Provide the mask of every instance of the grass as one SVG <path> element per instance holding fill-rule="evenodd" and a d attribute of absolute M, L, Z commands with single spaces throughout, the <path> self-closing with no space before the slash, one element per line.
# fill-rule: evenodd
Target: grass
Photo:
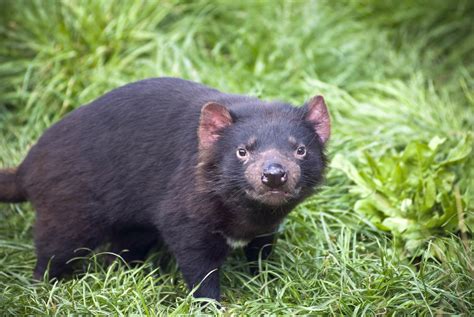
<path fill-rule="evenodd" d="M 474 130 L 474 6 L 472 1 L 311 1 L 247 1 L 237 2 L 173 1 L 27 1 L 1 0 L 0 20 L 0 167 L 19 165 L 29 148 L 47 127 L 75 108 L 96 98 L 110 89 L 135 80 L 156 76 L 177 76 L 201 82 L 225 91 L 302 103 L 314 94 L 321 93 L 326 97 L 333 119 L 333 133 L 329 151 L 330 157 L 339 153 L 356 164 L 362 152 L 383 153 L 388 148 L 402 149 L 412 140 L 428 141 L 438 135 L 453 143 Z M 118 261 L 110 268 L 99 265 L 103 256 L 99 253 L 86 261 L 86 274 L 72 280 L 50 283 L 33 283 L 31 274 L 35 259 L 31 230 L 35 215 L 29 204 L 0 206 L 0 309 L 5 315 L 128 314 L 163 315 L 212 313 L 225 315 L 298 314 L 362 315 L 408 314 L 425 315 L 457 314 L 469 316 L 474 310 L 474 280 L 472 230 L 461 239 L 456 233 L 447 233 L 438 238 L 444 246 L 438 258 L 427 256 L 417 260 L 398 257 L 393 248 L 391 235 L 379 230 L 353 210 L 358 197 L 351 191 L 352 183 L 342 172 L 332 169 L 321 192 L 297 208 L 287 219 L 271 261 L 261 263 L 262 273 L 254 278 L 249 275 L 241 252 L 235 252 L 222 269 L 223 311 L 212 303 L 205 307 L 190 296 L 175 265 L 162 269 L 155 264 L 160 254 L 153 254 L 142 267 L 130 268 Z M 474 202 L 474 163 L 472 157 L 457 171 L 457 181 L 463 201 L 460 212 L 472 217 Z M 423 252 L 430 254 L 435 245 L 429 243 Z"/>

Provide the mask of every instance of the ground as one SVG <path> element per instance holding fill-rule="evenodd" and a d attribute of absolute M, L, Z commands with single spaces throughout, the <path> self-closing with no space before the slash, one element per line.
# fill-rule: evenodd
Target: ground
<path fill-rule="evenodd" d="M 0 168 L 18 165 L 29 148 L 47 127 L 75 108 L 94 99 L 112 88 L 147 77 L 176 76 L 204 83 L 224 91 L 289 101 L 299 106 L 316 93 L 324 95 L 333 119 L 333 132 L 328 151 L 330 158 L 340 155 L 362 169 L 361 152 L 386 153 L 387 149 L 401 151 L 412 141 L 428 142 L 436 136 L 454 144 L 474 130 L 474 6 L 472 1 L 221 1 L 217 2 L 164 0 L 159 2 L 117 1 L 25 1 L 3 0 L 0 23 Z M 105 255 L 100 253 L 86 261 L 86 273 L 72 280 L 48 283 L 34 283 L 31 274 L 35 261 L 32 231 L 35 215 L 30 204 L 0 205 L 0 311 L 7 315 L 128 314 L 158 315 L 211 313 L 229 315 L 292 314 L 366 315 L 419 314 L 427 315 L 458 314 L 468 315 L 474 311 L 473 244 L 469 234 L 440 232 L 439 239 L 448 252 L 429 258 L 430 244 L 425 245 L 420 257 L 400 256 L 394 247 L 392 233 L 380 229 L 354 209 L 360 196 L 355 192 L 351 178 L 336 168 L 331 168 L 319 193 L 293 211 L 284 224 L 276 249 L 269 261 L 261 263 L 262 274 L 251 278 L 241 252 L 235 251 L 222 269 L 223 310 L 212 303 L 204 307 L 190 296 L 174 263 L 163 270 L 156 265 L 159 253 L 152 255 L 143 266 L 130 268 L 118 261 L 108 269 L 100 264 Z M 457 193 L 463 198 L 459 211 L 469 217 L 473 200 L 473 162 L 472 157 L 456 170 Z"/>

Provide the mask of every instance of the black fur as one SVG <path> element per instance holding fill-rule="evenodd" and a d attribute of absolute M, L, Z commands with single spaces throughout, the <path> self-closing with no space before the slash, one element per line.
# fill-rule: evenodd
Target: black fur
<path fill-rule="evenodd" d="M 11 201 L 30 200 L 36 209 L 35 240 L 38 259 L 34 274 L 35 278 L 41 279 L 50 264 L 49 277 L 61 277 L 72 269 L 66 262 L 79 254 L 73 251 L 83 247 L 93 249 L 105 243 L 111 243 L 113 252 L 128 249 L 127 260 L 141 260 L 161 238 L 176 259 L 187 283 L 191 288 L 201 283 L 195 295 L 219 300 L 220 295 L 218 270 L 229 252 L 226 237 L 251 241 L 245 249 L 249 261 L 256 261 L 262 246 L 264 259 L 270 252 L 274 238 L 271 234 L 282 220 L 296 205 L 313 192 L 314 188 L 322 179 L 325 163 L 323 151 L 324 144 L 318 136 L 315 124 L 306 120 L 308 105 L 297 109 L 281 102 L 265 102 L 246 96 L 226 94 L 199 84 L 175 78 L 156 78 L 133 83 L 112 91 L 89 104 L 79 108 L 48 129 L 33 148 L 14 174 L 0 173 L 0 199 Z M 277 206 L 271 206 L 249 197 L 244 191 L 251 185 L 244 175 L 243 165 L 236 155 L 236 147 L 253 137 L 257 140 L 252 151 L 275 149 L 292 156 L 294 149 L 288 142 L 290 135 L 308 148 L 308 157 L 298 161 L 301 173 L 298 183 L 302 192 Z M 219 137 L 211 149 L 201 150 L 197 132 L 200 125 L 201 110 L 207 102 L 215 102 L 225 106 L 232 116 L 232 125 L 221 130 Z"/>

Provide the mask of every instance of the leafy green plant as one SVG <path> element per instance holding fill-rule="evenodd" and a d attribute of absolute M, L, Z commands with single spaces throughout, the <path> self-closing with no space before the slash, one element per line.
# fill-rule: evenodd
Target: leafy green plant
<path fill-rule="evenodd" d="M 474 230 L 474 219 L 471 214 L 467 212 L 469 200 L 459 194 L 459 190 L 456 184 L 466 161 L 472 151 L 473 143 L 472 134 L 465 134 L 453 148 L 446 138 L 434 137 L 429 142 L 417 141 L 410 142 L 403 150 L 387 149 L 378 155 L 373 151 L 363 151 L 357 167 L 342 155 L 336 155 L 332 162 L 333 167 L 343 171 L 355 184 L 350 190 L 361 198 L 354 205 L 355 211 L 363 215 L 380 230 L 390 232 L 393 236 L 394 245 L 401 255 L 412 256 L 417 256 L 421 255 L 428 241 L 433 240 L 435 247 L 430 250 L 437 256 L 436 238 L 447 232 L 465 232 Z"/>

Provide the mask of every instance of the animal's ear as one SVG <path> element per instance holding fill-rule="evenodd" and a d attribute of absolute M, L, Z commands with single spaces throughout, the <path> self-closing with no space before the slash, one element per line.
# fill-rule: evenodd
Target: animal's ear
<path fill-rule="evenodd" d="M 326 106 L 323 96 L 314 96 L 306 105 L 306 109 L 305 120 L 311 123 L 315 131 L 324 145 L 327 142 L 330 136 L 331 127 L 329 113 Z"/>
<path fill-rule="evenodd" d="M 199 145 L 200 149 L 209 149 L 215 142 L 219 138 L 221 130 L 231 125 L 233 121 L 229 111 L 226 107 L 220 104 L 213 102 L 209 102 L 203 106 L 201 110 L 200 121 L 198 131 Z"/>

